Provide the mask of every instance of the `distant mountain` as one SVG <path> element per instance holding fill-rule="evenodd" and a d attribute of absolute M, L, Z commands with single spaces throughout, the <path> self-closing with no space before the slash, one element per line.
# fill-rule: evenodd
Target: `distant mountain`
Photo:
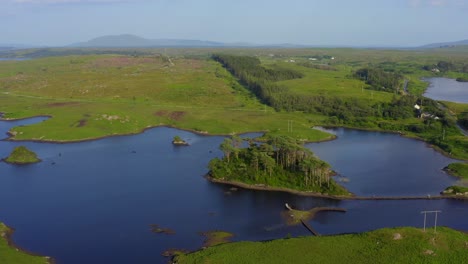
<path fill-rule="evenodd" d="M 176 39 L 148 39 L 133 35 L 127 34 L 117 35 L 104 36 L 92 39 L 86 42 L 72 44 L 71 47 L 81 47 L 112 48 L 141 48 L 148 47 L 146 48 L 155 47 L 222 47 L 226 45 L 224 43 L 209 41 L 194 40 Z"/>
<path fill-rule="evenodd" d="M 419 48 L 427 49 L 436 48 L 446 48 L 459 46 L 463 46 L 468 45 L 468 39 L 467 39 L 459 41 L 451 42 L 434 43 L 421 46 Z"/>

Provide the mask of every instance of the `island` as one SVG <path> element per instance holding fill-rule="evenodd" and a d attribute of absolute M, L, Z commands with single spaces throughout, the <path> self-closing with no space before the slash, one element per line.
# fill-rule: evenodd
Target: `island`
<path fill-rule="evenodd" d="M 306 148 L 297 140 L 291 137 L 276 135 L 278 136 L 267 136 L 260 144 L 251 139 L 244 139 L 250 142 L 248 148 L 241 148 L 242 139 L 238 137 L 226 138 L 219 147 L 225 155 L 221 158 L 215 158 L 210 161 L 209 166 L 210 171 L 206 177 L 213 182 L 232 184 L 244 188 L 293 192 L 295 193 L 299 192 L 309 194 L 343 196 L 350 196 L 351 194 L 344 188 L 335 182 L 331 177 L 335 174 L 331 169 L 329 164 L 321 160 L 314 156 L 313 152 Z"/>
<path fill-rule="evenodd" d="M 462 82 L 468 82 L 468 77 L 460 77 L 455 79 L 457 80 L 455 81 Z"/>
<path fill-rule="evenodd" d="M 189 144 L 179 136 L 178 135 L 174 136 L 174 137 L 172 141 L 172 144 L 176 146 L 188 146 Z"/>
<path fill-rule="evenodd" d="M 14 231 L 8 227 L 4 224 L 0 222 L 0 263 L 23 264 L 36 264 L 53 263 L 49 257 L 37 256 L 28 254 L 13 246 L 10 237 Z"/>
<path fill-rule="evenodd" d="M 41 161 L 34 152 L 30 150 L 24 146 L 19 146 L 14 149 L 11 153 L 4 161 L 8 163 L 21 165 L 28 164 L 36 163 Z"/>

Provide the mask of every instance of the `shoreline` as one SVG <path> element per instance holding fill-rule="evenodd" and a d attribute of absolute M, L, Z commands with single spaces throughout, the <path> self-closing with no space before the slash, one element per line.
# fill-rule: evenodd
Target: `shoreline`
<path fill-rule="evenodd" d="M 265 133 L 268 131 L 248 131 L 236 134 L 225 134 L 219 133 L 221 134 L 214 133 L 214 134 L 202 131 L 181 128 L 171 125 L 161 124 L 149 126 L 143 128 L 139 131 L 119 134 L 116 133 L 108 135 L 91 138 L 87 138 L 74 140 L 53 140 L 31 139 L 16 139 L 8 133 L 9 137 L 1 140 L 0 141 L 19 142 L 49 143 L 50 144 L 67 144 L 80 143 L 100 140 L 113 137 L 117 137 L 132 136 L 141 134 L 151 129 L 162 127 L 175 129 L 179 130 L 193 133 L 200 136 L 207 136 L 205 137 L 214 136 L 224 136 L 241 135 L 251 133 Z M 18 119 L 12 120 L 8 120 L 0 119 L 0 121 L 14 121 Z M 28 117 L 23 119 L 29 119 Z"/>
<path fill-rule="evenodd" d="M 355 130 L 371 132 L 385 133 L 394 134 L 401 136 L 401 137 L 420 141 L 425 143 L 428 147 L 433 149 L 437 152 L 445 156 L 446 157 L 460 161 L 468 161 L 468 159 L 464 159 L 456 157 L 446 152 L 439 147 L 435 145 L 431 144 L 423 139 L 417 136 L 409 135 L 399 131 L 390 131 L 378 129 L 364 128 L 355 127 L 349 126 L 338 126 L 329 125 L 325 126 L 321 126 L 326 129 L 330 128 L 334 129 L 341 128 Z M 313 143 L 321 143 L 319 142 L 310 142 Z"/>
<path fill-rule="evenodd" d="M 55 264 L 56 262 L 52 257 L 46 256 L 41 255 L 34 253 L 22 248 L 16 244 L 15 243 L 12 238 L 13 233 L 14 235 L 15 229 L 10 227 L 5 224 L 5 225 L 7 229 L 4 236 L 3 237 L 6 241 L 8 246 L 13 248 L 17 250 L 18 251 L 25 253 L 29 255 L 38 257 L 42 257 L 46 259 L 48 264 Z"/>
<path fill-rule="evenodd" d="M 205 178 L 209 181 L 213 183 L 218 184 L 228 185 L 250 190 L 269 191 L 283 192 L 301 196 L 310 197 L 322 198 L 341 201 L 346 200 L 438 200 L 447 199 L 464 200 L 468 200 L 468 197 L 464 196 L 449 196 L 445 195 L 425 196 L 357 196 L 353 194 L 349 196 L 335 195 L 328 195 L 324 194 L 305 191 L 301 191 L 288 188 L 280 187 L 276 187 L 261 185 L 253 185 L 240 182 L 216 179 L 208 175 L 205 175 Z"/>
<path fill-rule="evenodd" d="M 31 139 L 16 139 L 9 133 L 6 134 L 10 137 L 0 140 L 0 141 L 23 142 L 45 143 L 58 144 L 80 143 L 94 141 L 112 137 L 131 136 L 141 134 L 150 129 L 161 127 L 171 128 L 193 133 L 200 136 L 224 136 L 241 135 L 251 133 L 263 133 L 261 137 L 270 131 L 261 130 L 259 131 L 247 131 L 240 133 L 232 134 L 214 133 L 210 133 L 203 131 L 199 131 L 191 129 L 180 128 L 176 126 L 160 123 L 160 124 L 148 126 L 141 129 L 141 131 L 118 134 L 117 133 L 98 137 L 73 140 L 53 140 Z M 325 129 L 332 128 L 342 128 L 363 131 L 385 133 L 396 134 L 405 138 L 417 140 L 425 143 L 429 147 L 447 157 L 461 161 L 468 161 L 468 159 L 464 159 L 455 157 L 446 152 L 435 145 L 431 144 L 423 139 L 419 137 L 405 134 L 399 131 L 390 131 L 373 128 L 366 128 L 347 126 L 317 125 L 309 128 L 325 132 L 327 132 L 313 127 L 321 127 Z M 321 143 L 336 140 L 338 136 L 329 132 L 330 137 L 319 140 L 311 141 L 307 140 L 301 142 L 304 144 L 315 143 Z M 47 115 L 39 115 L 30 117 L 14 119 L 8 119 L 0 118 L 0 121 L 5 121 L 9 122 L 14 121 L 19 121 L 32 118 L 43 117 L 53 118 L 53 116 Z"/>
<path fill-rule="evenodd" d="M 55 144 L 59 144 L 78 143 L 87 142 L 99 140 L 107 138 L 116 137 L 131 136 L 141 134 L 151 129 L 161 127 L 171 128 L 179 130 L 193 133 L 200 136 L 225 136 L 242 135 L 252 133 L 262 133 L 262 136 L 270 131 L 265 130 L 251 131 L 246 131 L 234 134 L 230 133 L 225 134 L 223 133 L 209 133 L 205 131 L 200 131 L 192 129 L 181 128 L 173 125 L 169 125 L 161 123 L 160 124 L 148 126 L 143 128 L 139 131 L 119 134 L 116 133 L 107 135 L 90 138 L 79 139 L 73 140 L 53 140 L 31 139 L 15 139 L 14 136 L 7 132 L 8 138 L 0 139 L 0 141 L 21 142 L 48 143 Z M 14 119 L 10 119 L 0 118 L 0 122 L 2 121 L 11 122 L 24 120 L 34 118 L 41 117 L 54 118 L 50 115 L 36 115 L 36 116 Z M 317 143 L 331 141 L 337 139 L 336 135 L 331 134 L 328 138 L 323 139 L 314 141 L 310 140 L 301 140 L 304 144 L 311 143 Z M 311 127 L 312 130 L 316 128 Z"/>

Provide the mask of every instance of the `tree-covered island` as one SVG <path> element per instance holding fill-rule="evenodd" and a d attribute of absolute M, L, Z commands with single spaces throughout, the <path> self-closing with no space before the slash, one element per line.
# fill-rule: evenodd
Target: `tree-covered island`
<path fill-rule="evenodd" d="M 334 195 L 351 195 L 344 188 L 336 183 L 332 178 L 333 172 L 330 168 L 330 165 L 314 156 L 314 154 L 294 139 L 286 136 L 270 136 L 263 142 L 259 143 L 255 142 L 251 139 L 246 139 L 249 143 L 249 147 L 245 148 L 241 148 L 242 139 L 236 136 L 231 138 L 226 138 L 220 146 L 224 154 L 222 158 L 216 158 L 210 161 L 209 166 L 210 171 L 207 176 L 215 181 L 220 181 L 228 183 L 241 183 L 257 187 L 271 188 L 275 189 L 279 188 L 312 193 Z"/>

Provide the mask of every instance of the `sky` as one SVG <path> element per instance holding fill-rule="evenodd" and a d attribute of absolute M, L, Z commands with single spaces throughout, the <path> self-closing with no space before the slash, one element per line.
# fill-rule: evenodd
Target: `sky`
<path fill-rule="evenodd" d="M 265 0 L 0 0 L 0 43 L 15 43 L 35 45 L 60 46 L 86 41 L 93 38 L 106 35 L 132 34 L 151 39 L 190 39 L 216 41 L 229 43 L 242 42 L 258 44 L 280 44 L 285 43 L 326 46 L 416 46 L 431 43 L 468 39 L 468 0 Z"/>

